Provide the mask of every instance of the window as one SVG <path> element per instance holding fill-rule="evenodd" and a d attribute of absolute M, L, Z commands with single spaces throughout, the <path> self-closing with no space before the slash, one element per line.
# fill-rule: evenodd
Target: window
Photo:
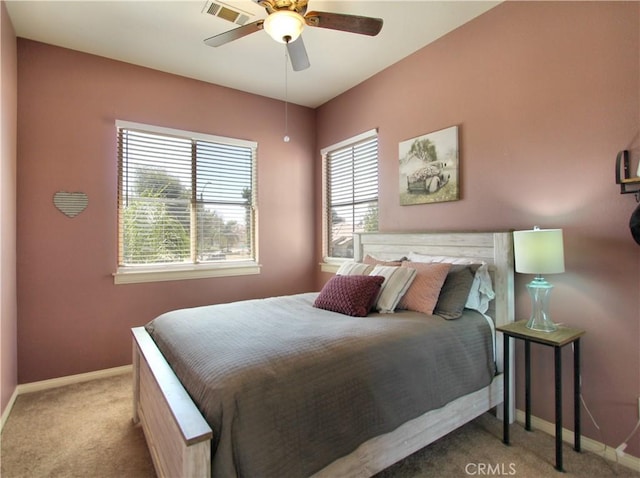
<path fill-rule="evenodd" d="M 325 260 L 349 258 L 353 258 L 353 232 L 369 232 L 378 230 L 378 145 L 377 132 L 373 130 L 338 144 L 322 150 L 324 166 L 324 185 L 325 189 L 324 202 L 324 248 Z"/>
<path fill-rule="evenodd" d="M 258 272 L 255 254 L 256 196 L 255 166 L 257 143 L 119 121 L 117 125 L 119 175 L 118 202 L 119 240 L 117 283 L 154 281 L 254 273 Z"/>

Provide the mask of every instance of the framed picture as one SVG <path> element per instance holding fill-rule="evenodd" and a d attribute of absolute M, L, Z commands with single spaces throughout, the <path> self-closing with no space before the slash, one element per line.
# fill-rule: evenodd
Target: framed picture
<path fill-rule="evenodd" d="M 413 138 L 399 143 L 399 192 L 401 205 L 408 205 L 454 201 L 459 199 L 459 190 L 458 125 Z"/>

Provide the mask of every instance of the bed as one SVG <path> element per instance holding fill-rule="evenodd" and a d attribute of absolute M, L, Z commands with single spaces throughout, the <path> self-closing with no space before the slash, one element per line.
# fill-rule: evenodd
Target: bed
<path fill-rule="evenodd" d="M 315 319 L 312 315 L 296 324 L 300 329 L 310 329 L 310 321 L 322 321 L 324 329 L 318 328 L 317 348 L 329 350 L 328 359 L 314 351 L 312 361 L 296 355 L 298 337 L 285 343 L 290 360 L 280 360 L 266 374 L 246 365 L 238 366 L 239 357 L 224 328 L 215 333 L 223 338 L 218 363 L 223 365 L 224 373 L 205 367 L 204 373 L 191 368 L 190 362 L 203 362 L 208 342 L 206 329 L 199 329 L 208 320 L 222 324 L 221 317 L 233 317 L 246 331 L 254 327 L 246 316 L 264 316 L 262 321 L 267 328 L 282 330 L 286 324 L 306 315 L 318 294 L 300 295 L 172 312 L 170 317 L 159 317 L 154 323 L 133 329 L 134 422 L 141 423 L 158 476 L 283 476 L 277 463 L 286 463 L 290 453 L 300 454 L 301 468 L 289 468 L 288 476 L 371 476 L 503 402 L 503 369 L 512 358 L 500 356 L 503 349 L 500 338 L 490 334 L 490 342 L 495 353 L 492 374 L 481 383 L 471 384 L 471 390 L 460 390 L 458 380 L 436 387 L 437 394 L 413 377 L 406 382 L 415 384 L 399 395 L 394 391 L 404 386 L 393 382 L 393 375 L 413 375 L 420 356 L 408 355 L 410 350 L 418 349 L 398 340 L 423 340 L 420 334 L 435 336 L 447 329 L 465 323 L 465 328 L 490 328 L 485 317 L 473 311 L 454 321 L 435 321 L 429 326 L 409 314 L 371 314 L 366 321 L 319 310 L 327 315 Z M 354 235 L 354 258 L 357 263 L 370 255 L 380 260 L 391 260 L 411 253 L 464 259 L 464 261 L 487 264 L 495 296 L 485 314 L 498 326 L 513 321 L 513 262 L 511 232 L 367 233 Z M 234 369 L 250 369 L 251 382 L 240 382 L 244 395 L 235 392 L 227 397 L 218 421 L 215 414 L 222 404 L 211 404 L 210 408 L 203 401 L 205 387 L 216 388 L 216 381 L 236 377 Z M 358 378 L 370 374 L 366 364 L 359 359 L 363 354 L 375 362 L 375 354 L 385 353 L 376 360 L 384 362 L 398 342 L 408 351 L 394 356 L 380 373 L 387 374 L 365 380 L 365 393 L 359 391 Z M 252 383 L 280 377 L 287 385 L 310 376 L 323 378 L 303 386 L 271 387 L 269 392 L 255 392 Z M 343 376 L 340 364 L 331 362 L 341 347 L 351 355 L 342 360 L 354 365 L 355 376 Z M 195 335 L 203 337 L 202 344 L 185 347 L 173 337 L 194 327 Z M 322 439 L 322 429 L 335 430 L 334 441 L 341 443 L 337 457 Z M 358 414 L 350 413 L 355 422 L 346 422 L 339 413 L 345 403 L 357 403 L 355 408 L 362 411 L 359 422 Z M 380 413 L 368 415 L 369 401 L 398 403 Z M 289 316 L 269 318 L 276 315 L 268 311 L 272 303 L 284 309 L 282 300 L 288 301 Z M 284 428 L 287 422 L 308 422 L 313 431 L 302 433 L 297 425 L 294 433 Z M 214 375 L 214 386 L 193 385 L 194 375 Z M 255 333 L 250 349 L 271 348 L 271 341 L 261 342 L 262 331 Z M 410 396 L 434 395 L 431 405 L 421 410 L 422 405 Z M 228 447 L 241 434 L 252 437 L 235 450 Z M 329 377 L 341 381 L 335 391 L 322 389 Z M 283 404 L 282 394 L 292 395 L 292 403 L 302 404 L 300 409 Z M 283 440 L 261 453 L 261 443 L 273 445 L 272 440 Z M 281 433 L 272 439 L 267 433 L 270 427 Z M 340 423 L 349 423 L 343 437 Z M 166 337 L 158 331 L 173 328 Z M 512 409 L 507 420 L 512 421 L 514 415 Z M 354 327 L 361 327 L 349 338 Z"/>

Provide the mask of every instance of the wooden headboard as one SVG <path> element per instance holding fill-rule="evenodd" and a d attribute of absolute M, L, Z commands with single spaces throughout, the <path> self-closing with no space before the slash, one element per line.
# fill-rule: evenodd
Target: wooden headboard
<path fill-rule="evenodd" d="M 498 326 L 506 324 L 514 321 L 514 265 L 512 232 L 427 232 L 405 233 L 354 233 L 354 260 L 360 261 L 368 254 L 380 259 L 395 260 L 412 252 L 424 254 L 470 258 L 488 264 L 496 297 L 491 303 L 487 313 Z M 502 371 L 502 356 L 497 359 L 498 369 Z"/>

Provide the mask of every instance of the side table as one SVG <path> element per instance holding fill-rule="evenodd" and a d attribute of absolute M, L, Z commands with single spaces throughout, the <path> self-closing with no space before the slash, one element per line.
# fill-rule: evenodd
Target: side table
<path fill-rule="evenodd" d="M 498 327 L 496 329 L 504 334 L 503 346 L 504 350 L 504 357 L 509 357 L 510 338 L 523 340 L 525 347 L 525 429 L 531 431 L 530 356 L 530 343 L 536 343 L 554 348 L 555 368 L 555 431 L 556 453 L 556 467 L 557 471 L 563 471 L 562 442 L 562 382 L 561 349 L 568 344 L 573 344 L 574 357 L 574 448 L 577 453 L 581 451 L 580 439 L 581 435 L 580 422 L 580 338 L 585 334 L 584 330 L 577 329 L 561 326 L 554 332 L 543 332 L 530 329 L 526 327 L 527 319 Z M 504 416 L 508 417 L 509 403 L 509 363 L 505 359 L 504 372 Z M 505 418 L 503 432 L 503 442 L 509 445 L 509 422 Z"/>

